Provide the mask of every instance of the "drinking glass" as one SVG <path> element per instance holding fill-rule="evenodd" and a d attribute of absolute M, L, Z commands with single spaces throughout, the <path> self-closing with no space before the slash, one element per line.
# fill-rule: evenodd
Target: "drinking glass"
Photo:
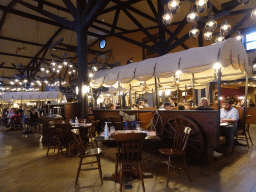
<path fill-rule="evenodd" d="M 110 126 L 110 132 L 113 133 L 115 132 L 115 126 Z"/>

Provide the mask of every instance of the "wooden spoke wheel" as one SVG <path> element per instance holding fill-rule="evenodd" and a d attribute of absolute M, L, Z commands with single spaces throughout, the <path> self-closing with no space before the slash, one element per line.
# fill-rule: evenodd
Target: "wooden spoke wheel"
<path fill-rule="evenodd" d="M 172 147 L 172 145 L 175 133 L 175 131 L 181 127 L 189 127 L 192 129 L 190 133 L 187 145 L 186 153 L 194 157 L 198 157 L 203 153 L 204 149 L 204 140 L 202 132 L 200 128 L 195 121 L 188 117 L 181 115 L 170 118 L 164 127 L 163 131 L 162 132 L 163 143 L 167 149 Z"/>

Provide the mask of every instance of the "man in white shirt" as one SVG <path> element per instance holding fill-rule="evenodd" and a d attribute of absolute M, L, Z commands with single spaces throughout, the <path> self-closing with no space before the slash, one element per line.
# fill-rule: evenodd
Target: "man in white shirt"
<path fill-rule="evenodd" d="M 222 126 L 222 131 L 227 140 L 226 143 L 226 152 L 228 153 L 232 152 L 232 149 L 234 141 L 234 137 L 237 130 L 237 122 L 239 118 L 239 115 L 238 110 L 232 107 L 232 103 L 230 99 L 226 98 L 228 99 L 224 99 L 222 103 L 223 107 L 220 111 L 220 123 L 227 123 L 230 125 L 223 127 Z"/>

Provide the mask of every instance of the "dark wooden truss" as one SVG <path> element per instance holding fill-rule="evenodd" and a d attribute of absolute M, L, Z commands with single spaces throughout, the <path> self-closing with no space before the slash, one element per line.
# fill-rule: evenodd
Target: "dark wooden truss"
<path fill-rule="evenodd" d="M 92 44 L 87 46 L 86 51 L 89 53 L 96 54 L 101 52 L 90 49 L 90 47 L 97 43 L 101 39 L 109 36 L 113 36 L 148 50 L 151 52 L 161 55 L 165 54 L 180 46 L 185 50 L 189 48 L 185 43 L 189 38 L 189 33 L 187 33 L 181 37 L 179 35 L 188 23 L 187 24 L 186 16 L 182 21 L 173 23 L 170 26 L 177 26 L 174 31 L 170 31 L 170 28 L 162 23 L 162 17 L 164 10 L 163 3 L 167 3 L 167 0 L 158 0 L 158 5 L 156 8 L 151 0 L 145 0 L 153 14 L 153 16 L 149 15 L 136 7 L 136 4 L 143 0 L 131 0 L 127 1 L 117 0 L 90 0 L 86 1 L 82 0 L 77 0 L 75 5 L 69 0 L 62 0 L 66 7 L 62 7 L 46 0 L 32 0 L 37 2 L 37 6 L 27 1 L 17 0 L 13 0 L 6 6 L 0 5 L 0 8 L 3 12 L 0 22 L 0 31 L 4 23 L 8 14 L 12 14 L 37 21 L 43 23 L 59 27 L 59 29 L 47 40 L 45 44 L 41 44 L 18 39 L 0 36 L 0 39 L 34 45 L 42 47 L 34 57 L 23 55 L 0 52 L 1 55 L 7 55 L 32 59 L 26 65 L 15 67 L 8 67 L 4 64 L 0 65 L 0 68 L 16 69 L 18 73 L 22 74 L 26 73 L 28 79 L 34 79 L 39 70 L 41 62 L 49 62 L 50 60 L 45 58 L 51 44 L 56 36 L 57 37 L 62 30 L 66 29 L 78 32 L 79 30 L 86 31 L 86 35 L 96 37 L 98 38 Z M 241 10 L 237 11 L 231 11 L 235 8 L 240 5 L 237 0 L 232 0 L 221 5 L 221 9 L 212 6 L 212 10 L 214 18 L 217 19 L 224 16 L 242 14 L 246 13 L 244 17 L 235 25 L 227 36 L 228 38 L 235 33 L 250 16 L 252 9 Z M 122 11 L 137 27 L 137 29 L 133 30 L 122 28 L 117 26 L 119 16 Z M 139 31 L 143 32 L 148 39 L 154 44 L 152 46 L 145 43 L 129 38 L 123 35 L 130 33 L 138 32 Z M 74 20 L 71 21 L 50 12 L 45 9 L 45 6 L 71 14 Z M 19 4 L 27 8 L 37 12 L 49 19 L 13 9 L 16 4 Z M 77 53 L 77 47 L 72 45 L 62 44 L 57 44 L 54 48 L 58 50 L 73 52 Z M 109 24 L 98 19 L 98 16 L 106 14 L 111 12 L 115 12 L 113 22 Z M 134 16 L 136 14 L 154 23 L 151 27 L 146 27 Z M 202 31 L 208 18 L 200 18 L 198 25 L 198 29 Z M 149 31 L 151 29 L 159 29 L 159 38 L 155 38 Z M 203 47 L 203 37 L 201 32 L 198 39 L 198 46 Z M 95 32 L 90 32 L 89 27 L 101 31 L 105 35 L 101 35 Z M 110 1 L 116 5 L 106 8 Z M 98 24 L 110 28 L 109 30 L 99 26 Z M 207 3 L 210 4 L 211 0 Z"/>

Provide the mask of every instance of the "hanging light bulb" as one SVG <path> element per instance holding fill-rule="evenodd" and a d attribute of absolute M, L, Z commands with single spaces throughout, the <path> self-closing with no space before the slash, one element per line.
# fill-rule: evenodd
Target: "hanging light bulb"
<path fill-rule="evenodd" d="M 163 22 L 165 25 L 170 25 L 172 21 L 173 17 L 172 13 L 170 12 L 168 8 L 167 7 L 165 14 L 162 16 Z"/>
<path fill-rule="evenodd" d="M 43 82 L 46 84 L 48 84 L 48 81 L 46 80 Z"/>
<path fill-rule="evenodd" d="M 51 64 L 54 68 L 56 64 L 56 63 L 53 59 L 52 61 Z"/>
<path fill-rule="evenodd" d="M 70 68 L 73 68 L 73 66 L 70 62 L 68 67 Z"/>
<path fill-rule="evenodd" d="M 55 72 L 56 70 L 55 66 L 54 68 L 51 69 L 52 72 Z"/>
<path fill-rule="evenodd" d="M 220 31 L 223 35 L 228 33 L 231 29 L 231 25 L 228 24 L 227 19 L 224 24 L 220 27 Z"/>
<path fill-rule="evenodd" d="M 89 73 L 89 77 L 92 78 L 93 77 L 93 73 Z"/>
<path fill-rule="evenodd" d="M 215 39 L 215 43 L 217 43 L 225 40 L 224 36 L 223 36 L 221 32 L 218 37 Z"/>
<path fill-rule="evenodd" d="M 29 81 L 26 79 L 24 79 L 23 82 L 26 83 Z"/>
<path fill-rule="evenodd" d="M 217 26 L 217 22 L 214 20 L 213 16 L 209 16 L 208 20 L 205 26 L 206 29 L 213 32 Z"/>
<path fill-rule="evenodd" d="M 245 5 L 250 3 L 250 0 L 238 0 L 241 4 Z"/>
<path fill-rule="evenodd" d="M 13 80 L 10 80 L 10 84 L 13 85 L 15 84 Z"/>
<path fill-rule="evenodd" d="M 235 38 L 240 41 L 243 37 L 243 36 L 240 31 L 239 31 Z"/>
<path fill-rule="evenodd" d="M 168 2 L 168 7 L 170 11 L 172 14 L 176 14 L 180 6 L 180 1 L 178 0 L 172 0 Z"/>
<path fill-rule="evenodd" d="M 193 26 L 189 33 L 189 36 L 193 38 L 197 38 L 200 32 L 199 29 L 198 30 L 196 25 L 193 25 Z"/>
<path fill-rule="evenodd" d="M 65 67 L 69 64 L 68 63 L 64 58 L 63 64 Z"/>
<path fill-rule="evenodd" d="M 19 85 L 22 85 L 24 83 L 20 82 L 19 81 Z"/>
<path fill-rule="evenodd" d="M 46 71 L 45 70 L 44 66 L 42 65 L 41 64 L 40 71 L 42 72 Z"/>
<path fill-rule="evenodd" d="M 56 69 L 56 73 L 59 74 L 60 73 L 60 69 Z"/>
<path fill-rule="evenodd" d="M 63 67 L 61 63 L 58 63 L 57 67 L 59 68 L 57 69 L 62 69 L 62 67 Z"/>
<path fill-rule="evenodd" d="M 256 19 L 256 8 L 252 11 L 251 16 L 255 21 Z"/>
<path fill-rule="evenodd" d="M 46 69 L 45 72 L 47 74 L 49 74 L 50 70 L 48 69 Z"/>
<path fill-rule="evenodd" d="M 197 10 L 199 13 L 203 13 L 207 8 L 207 1 L 209 0 L 196 0 L 195 5 L 196 3 Z"/>
<path fill-rule="evenodd" d="M 17 83 L 19 82 L 19 79 L 17 79 L 13 80 Z"/>
<path fill-rule="evenodd" d="M 73 72 L 74 75 L 76 72 L 76 70 L 74 68 L 72 72 Z"/>
<path fill-rule="evenodd" d="M 210 41 L 212 38 L 212 32 L 210 31 L 206 31 L 203 35 L 205 40 Z"/>
<path fill-rule="evenodd" d="M 187 16 L 187 21 L 191 23 L 196 23 L 198 21 L 199 17 L 199 16 L 194 7 L 193 7 Z"/>

